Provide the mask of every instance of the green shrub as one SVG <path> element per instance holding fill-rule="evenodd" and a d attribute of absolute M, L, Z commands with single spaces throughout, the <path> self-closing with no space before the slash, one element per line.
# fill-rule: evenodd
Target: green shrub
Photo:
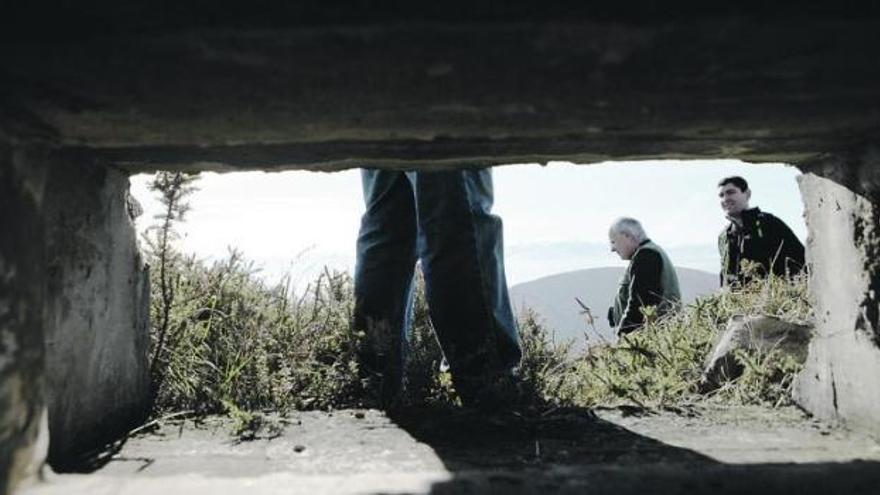
<path fill-rule="evenodd" d="M 726 290 L 698 300 L 677 312 L 658 319 L 649 317 L 641 330 L 624 336 L 617 344 L 594 346 L 573 362 L 560 388 L 559 399 L 584 406 L 626 404 L 642 407 L 674 407 L 705 399 L 698 391 L 703 364 L 719 332 L 724 329 L 729 318 L 736 314 L 756 314 L 776 316 L 783 320 L 800 323 L 811 320 L 812 312 L 808 297 L 806 276 L 802 276 L 791 281 L 777 277 L 756 280 L 736 290 Z M 792 381 L 800 366 L 794 359 L 774 350 L 768 353 L 738 352 L 735 359 L 745 368 L 743 374 L 712 394 L 711 399 L 730 403 L 782 405 L 790 402 Z"/>
<path fill-rule="evenodd" d="M 217 412 L 229 409 L 226 402 L 244 410 L 337 407 L 356 403 L 361 394 L 357 372 L 356 351 L 359 337 L 348 330 L 352 306 L 350 277 L 346 274 L 324 272 L 312 285 L 306 295 L 294 300 L 283 283 L 269 288 L 257 278 L 251 264 L 243 261 L 238 252 L 232 252 L 227 259 L 209 266 L 190 257 L 177 266 L 179 271 L 173 279 L 177 296 L 171 314 L 165 379 L 158 391 L 157 404 L 163 409 L 188 409 L 204 412 Z"/>
<path fill-rule="evenodd" d="M 552 331 L 548 329 L 538 313 L 526 307 L 518 317 L 518 324 L 523 353 L 519 374 L 525 387 L 525 391 L 535 396 L 539 401 L 550 404 L 559 403 L 561 398 L 560 394 L 572 369 L 571 352 L 573 342 L 556 342 Z"/>
<path fill-rule="evenodd" d="M 292 294 L 286 281 L 270 287 L 258 278 L 253 265 L 233 249 L 226 259 L 209 265 L 176 250 L 174 224 L 183 220 L 196 177 L 162 171 L 150 186 L 160 194 L 165 209 L 156 225 L 144 236 L 149 264 L 154 268 L 151 278 L 151 373 L 158 412 L 191 411 L 202 414 L 223 412 L 237 419 L 242 431 L 254 431 L 264 418 L 255 411 L 357 407 L 371 402 L 359 375 L 357 353 L 364 336 L 352 330 L 353 290 L 350 274 L 325 271 L 299 297 Z M 518 319 L 524 354 L 519 372 L 528 391 L 546 403 L 589 406 L 628 403 L 643 407 L 674 407 L 706 398 L 697 393 L 702 365 L 719 331 L 733 314 L 764 314 L 799 323 L 812 319 L 805 276 L 791 281 L 772 277 L 695 301 L 678 312 L 658 319 L 648 310 L 644 328 L 621 339 L 618 343 L 593 346 L 581 355 L 572 356 L 570 343 L 555 343 L 551 332 L 534 311 L 526 310 Z M 417 278 L 412 330 L 409 336 L 406 401 L 414 403 L 457 402 L 449 374 L 441 370 L 443 357 L 431 327 L 421 277 Z M 745 370 L 741 376 L 715 392 L 711 399 L 737 403 L 785 404 L 789 399 L 792 381 L 800 366 L 793 359 L 773 353 L 738 352 L 736 358 Z"/>
<path fill-rule="evenodd" d="M 157 390 L 157 407 L 163 411 L 192 410 L 201 413 L 358 407 L 370 401 L 358 373 L 357 350 L 362 338 L 350 328 L 354 301 L 350 275 L 324 271 L 301 296 L 294 298 L 284 282 L 270 287 L 260 280 L 252 265 L 234 250 L 225 260 L 209 265 L 192 257 L 177 256 L 168 269 L 175 299 L 168 313 L 168 328 L 162 366 L 164 378 Z M 707 399 L 698 393 L 698 383 L 704 361 L 716 337 L 733 314 L 766 314 L 801 323 L 812 318 L 804 277 L 791 282 L 771 276 L 736 291 L 727 291 L 697 300 L 680 311 L 658 319 L 649 316 L 646 327 L 621 339 L 618 343 L 593 346 L 580 355 L 572 355 L 570 343 L 555 343 L 550 331 L 535 312 L 527 309 L 518 318 L 524 353 L 520 374 L 527 388 L 545 402 L 585 406 L 631 404 L 643 407 L 672 407 Z M 413 328 L 409 341 L 406 399 L 410 403 L 457 402 L 448 372 L 441 372 L 442 354 L 431 327 L 421 279 L 416 285 Z M 800 367 L 793 359 L 776 353 L 739 352 L 736 357 L 745 370 L 741 376 L 712 394 L 711 399 L 732 403 L 780 405 L 789 402 L 792 379 Z M 161 311 L 164 299 L 153 297 L 154 315 Z M 154 294 L 161 289 L 154 280 Z M 158 327 L 152 332 L 156 344 Z"/>
<path fill-rule="evenodd" d="M 276 410 L 357 407 L 369 401 L 358 374 L 357 349 L 362 337 L 351 329 L 353 303 L 352 280 L 348 274 L 325 271 L 300 297 L 293 299 L 285 283 L 269 287 L 257 277 L 251 263 L 244 261 L 238 252 L 232 251 L 227 259 L 208 265 L 192 257 L 181 257 L 170 278 L 175 297 L 169 316 L 163 379 L 157 391 L 157 405 L 161 411 L 191 410 L 202 413 L 252 411 L 266 409 Z M 449 374 L 441 371 L 442 355 L 431 326 L 420 277 L 416 286 L 413 326 L 409 341 L 406 400 L 413 403 L 456 402 Z M 555 372 L 565 365 L 566 348 L 554 344 L 544 328 L 537 323 L 533 313 L 528 313 L 521 324 L 525 355 L 522 368 L 523 375 L 539 394 L 549 398 L 559 383 Z M 154 297 L 154 311 L 161 311 L 162 300 Z M 155 343 L 158 338 L 156 327 L 153 333 Z M 154 281 L 154 291 L 159 290 L 158 282 Z"/>

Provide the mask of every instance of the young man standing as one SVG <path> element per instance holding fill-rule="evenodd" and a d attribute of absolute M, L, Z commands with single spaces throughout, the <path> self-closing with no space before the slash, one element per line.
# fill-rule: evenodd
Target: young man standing
<path fill-rule="evenodd" d="M 805 265 L 805 248 L 792 231 L 782 220 L 771 214 L 749 206 L 751 192 L 745 179 L 737 176 L 723 178 L 718 184 L 718 192 L 721 207 L 730 222 L 719 235 L 718 243 L 721 260 L 720 282 L 723 287 L 744 283 L 748 280 L 748 274 L 743 272 L 743 260 L 749 260 L 757 265 L 759 275 L 770 273 L 779 276 L 792 276 L 803 270 Z"/>

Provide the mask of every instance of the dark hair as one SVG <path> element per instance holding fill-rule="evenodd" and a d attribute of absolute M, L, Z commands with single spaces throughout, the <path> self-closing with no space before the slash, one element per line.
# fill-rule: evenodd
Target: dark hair
<path fill-rule="evenodd" d="M 726 177 L 720 180 L 717 187 L 722 187 L 728 184 L 731 184 L 740 189 L 741 192 L 745 192 L 749 189 L 748 184 L 746 180 L 739 176 L 729 176 L 731 177 Z"/>

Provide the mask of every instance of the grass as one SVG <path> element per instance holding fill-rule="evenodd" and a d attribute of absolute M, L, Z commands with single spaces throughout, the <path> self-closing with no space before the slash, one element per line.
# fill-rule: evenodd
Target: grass
<path fill-rule="evenodd" d="M 243 410 L 252 411 L 267 409 L 281 410 L 356 406 L 363 394 L 358 378 L 356 352 L 359 336 L 348 330 L 352 307 L 351 284 L 348 274 L 325 272 L 315 281 L 305 296 L 293 298 L 284 284 L 267 286 L 255 276 L 253 266 L 234 251 L 226 260 L 208 266 L 191 257 L 178 264 L 179 274 L 174 279 L 178 302 L 171 313 L 165 379 L 157 392 L 157 406 L 164 411 L 185 409 L 208 413 Z"/>
<path fill-rule="evenodd" d="M 650 318 L 643 329 L 625 336 L 617 344 L 591 347 L 584 355 L 573 361 L 560 386 L 560 399 L 583 406 L 627 404 L 639 407 L 678 407 L 696 402 L 711 400 L 734 404 L 760 404 L 778 406 L 790 403 L 793 378 L 800 369 L 800 363 L 776 350 L 770 352 L 738 351 L 735 358 L 745 369 L 742 375 L 728 382 L 708 396 L 699 393 L 699 383 L 704 362 L 719 332 L 724 329 L 729 318 L 737 314 L 769 315 L 795 323 L 810 322 L 812 315 L 805 275 L 792 280 L 776 277 L 758 279 L 736 290 L 727 290 L 698 300 L 679 311 L 658 319 Z"/>
<path fill-rule="evenodd" d="M 157 413 L 189 410 L 200 414 L 227 413 L 235 417 L 243 411 L 325 409 L 360 407 L 370 400 L 359 378 L 356 352 L 363 336 L 354 332 L 350 325 L 353 307 L 352 280 L 348 274 L 326 271 L 313 282 L 301 297 L 293 298 L 284 282 L 270 287 L 258 278 L 252 265 L 233 250 L 226 260 L 208 265 L 192 257 L 182 257 L 173 266 L 175 271 L 171 283 L 177 298 L 169 313 L 163 379 L 156 396 Z M 407 365 L 407 401 L 412 403 L 457 402 L 449 374 L 440 371 L 442 356 L 431 327 L 424 296 L 423 284 L 419 282 L 416 290 L 414 319 Z M 567 364 L 567 347 L 555 344 L 531 312 L 520 322 L 525 353 L 522 370 L 524 378 L 544 395 L 551 396 L 549 388 L 556 383 L 548 378 Z M 154 312 L 161 311 L 162 299 L 154 298 Z M 158 327 L 153 332 L 153 344 L 158 345 Z M 160 290 L 159 281 L 154 281 L 154 291 Z"/>
<path fill-rule="evenodd" d="M 252 265 L 233 250 L 225 260 L 209 265 L 192 257 L 180 257 L 172 266 L 175 301 L 169 312 L 163 380 L 156 397 L 158 412 L 189 410 L 199 413 L 226 413 L 236 417 L 249 412 L 360 407 L 368 402 L 367 392 L 359 379 L 356 352 L 362 336 L 353 332 L 350 325 L 353 306 L 352 280 L 348 274 L 324 271 L 301 296 L 294 298 L 284 282 L 270 287 L 260 280 Z M 630 404 L 641 407 L 675 407 L 703 400 L 718 400 L 730 403 L 783 405 L 789 401 L 792 378 L 800 367 L 794 360 L 775 353 L 740 352 L 735 358 L 744 366 L 744 374 L 707 397 L 697 392 L 703 362 L 719 332 L 733 314 L 766 314 L 801 323 L 812 317 L 804 278 L 789 281 L 769 277 L 738 290 L 724 292 L 700 299 L 678 312 L 659 319 L 649 317 L 645 327 L 612 345 L 593 346 L 579 356 L 571 354 L 571 343 L 555 343 L 539 315 L 529 309 L 518 317 L 524 355 L 520 372 L 526 383 L 546 402 L 582 406 Z M 442 356 L 432 332 L 421 282 L 415 298 L 414 324 L 407 367 L 407 401 L 416 403 L 457 402 L 449 375 L 440 371 Z M 163 301 L 154 297 L 155 313 Z"/>
<path fill-rule="evenodd" d="M 156 415 L 187 411 L 197 414 L 225 413 L 233 418 L 243 438 L 266 426 L 259 412 L 361 407 L 369 403 L 368 391 L 359 377 L 357 351 L 364 336 L 352 330 L 353 289 L 350 275 L 326 270 L 299 296 L 291 293 L 286 282 L 268 286 L 256 274 L 253 264 L 233 249 L 225 259 L 211 265 L 175 250 L 174 226 L 183 219 L 195 178 L 173 173 L 159 173 L 152 188 L 161 193 L 166 210 L 145 237 L 149 265 L 159 269 L 151 278 L 152 362 Z M 644 408 L 659 407 L 674 408 L 700 401 L 721 401 L 729 403 L 783 405 L 790 401 L 792 380 L 801 365 L 778 352 L 739 351 L 735 357 L 745 372 L 708 396 L 699 394 L 700 371 L 715 338 L 734 314 L 764 314 L 795 322 L 808 322 L 812 317 L 805 276 L 792 281 L 774 277 L 756 280 L 739 289 L 705 297 L 675 313 L 658 318 L 648 310 L 644 328 L 621 339 L 618 343 L 593 346 L 580 355 L 571 355 L 572 343 L 556 343 L 538 314 L 528 309 L 518 319 L 524 354 L 519 372 L 525 383 L 544 403 L 585 406 L 629 404 Z M 431 328 L 422 281 L 418 279 L 407 373 L 406 401 L 413 403 L 458 403 L 449 375 L 441 370 L 442 355 Z"/>

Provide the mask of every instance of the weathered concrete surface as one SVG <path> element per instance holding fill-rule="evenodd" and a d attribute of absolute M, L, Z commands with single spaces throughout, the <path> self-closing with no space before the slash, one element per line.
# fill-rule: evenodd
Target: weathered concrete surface
<path fill-rule="evenodd" d="M 807 174 L 798 178 L 805 205 L 805 216 L 810 233 L 807 246 L 808 261 L 812 266 L 811 290 L 815 303 L 816 328 L 806 365 L 797 382 L 796 398 L 805 408 L 821 417 L 841 420 L 852 426 L 880 434 L 880 329 L 878 325 L 878 288 L 880 284 L 880 214 L 875 194 L 877 182 L 863 180 L 851 188 L 864 191 L 869 197 L 857 194 L 851 189 L 812 174 Z M 852 177 L 869 175 L 862 171 Z M 876 172 L 868 172 L 876 180 Z"/>
<path fill-rule="evenodd" d="M 127 412 L 131 389 L 114 387 L 98 379 L 102 369 L 133 378 L 116 359 L 133 359 L 139 371 L 142 356 L 101 346 L 123 335 L 91 333 L 99 325 L 105 330 L 120 322 L 128 332 L 142 320 L 136 310 L 126 319 L 101 307 L 130 308 L 138 293 L 135 282 L 116 284 L 133 273 L 131 265 L 116 270 L 113 259 L 130 259 L 131 237 L 112 245 L 93 241 L 118 224 L 120 206 L 101 194 L 115 190 L 120 174 L 107 171 L 107 162 L 133 172 L 169 168 L 200 170 L 304 168 L 327 170 L 366 165 L 409 168 L 465 166 L 569 159 L 583 164 L 608 159 L 685 158 L 734 158 L 795 163 L 843 185 L 863 198 L 851 203 L 862 210 L 876 210 L 878 174 L 872 169 L 880 119 L 880 25 L 875 10 L 849 10 L 838 2 L 798 4 L 750 2 L 720 7 L 697 1 L 687 2 L 682 16 L 653 1 L 638 2 L 634 17 L 603 2 L 579 8 L 576 16 L 541 17 L 542 5 L 522 11 L 523 1 L 480 10 L 482 16 L 438 2 L 422 24 L 388 6 L 363 19 L 357 16 L 375 9 L 371 2 L 358 2 L 353 14 L 330 2 L 290 2 L 289 16 L 273 19 L 269 8 L 226 9 L 181 1 L 171 15 L 147 2 L 83 1 L 53 11 L 53 0 L 24 2 L 0 21 L 0 88 L 0 135 L 17 145 L 50 149 L 58 165 L 93 163 L 94 170 L 69 175 L 70 208 L 97 237 L 70 239 L 90 262 L 55 261 L 50 310 L 51 362 L 76 357 L 81 366 L 53 365 L 52 385 L 71 408 L 54 409 L 54 429 L 77 425 L 94 431 L 107 417 L 82 403 L 71 386 L 75 376 Z M 855 426 L 880 424 L 876 388 L 877 314 L 876 213 L 844 214 L 856 219 L 853 230 L 831 240 L 817 221 L 811 234 L 824 246 L 811 256 L 815 267 L 858 298 L 865 318 L 834 314 L 823 339 L 835 343 L 814 345 L 812 369 L 829 371 L 827 364 L 845 360 L 843 376 L 819 373 L 816 387 L 802 386 L 809 408 L 841 416 Z M 851 241 L 866 258 L 860 272 L 834 272 L 837 245 L 845 253 Z M 40 244 L 4 239 L 4 256 L 37 262 L 35 253 L 17 253 Z M 12 324 L 16 338 L 38 339 L 34 313 Z M 29 214 L 2 220 L 27 240 L 29 220 L 48 221 Z M 58 247 L 66 231 L 63 206 L 47 224 Z M 93 353 L 77 354 L 67 328 L 87 329 L 78 344 L 96 346 Z M 40 382 L 26 358 L 12 354 L 29 383 Z M 30 194 L 17 179 L 3 185 L 25 202 Z M 23 298 L 28 309 L 42 306 L 39 290 Z M 108 173 L 107 190 L 93 188 L 88 181 Z M 13 375 L 3 375 L 4 395 L 16 390 Z M 834 280 L 853 273 L 868 277 L 857 282 Z M 58 439 L 53 453 L 79 442 Z M 11 411 L 29 410 L 29 399 L 11 406 Z M 826 307 L 851 309 L 844 300 Z"/>
<path fill-rule="evenodd" d="M 738 158 L 755 161 L 800 162 L 846 144 L 850 139 L 876 135 L 880 96 L 880 21 L 874 20 L 694 18 L 635 23 L 581 19 L 576 22 L 536 23 L 524 18 L 515 23 L 395 23 L 274 29 L 172 29 L 149 35 L 118 34 L 54 43 L 11 43 L 0 47 L 5 93 L 16 95 L 15 110 L 26 118 L 4 122 L 9 132 L 28 140 L 47 140 L 78 150 L 88 150 L 133 172 L 165 168 L 212 170 L 293 168 L 333 169 L 370 165 L 393 167 L 466 166 L 568 159 L 582 164 L 610 159 L 689 158 Z"/>
<path fill-rule="evenodd" d="M 237 443 L 228 434 L 229 425 L 213 419 L 199 425 L 166 424 L 157 432 L 130 439 L 105 467 L 90 475 L 60 475 L 22 492 L 29 495 L 46 494 L 249 493 L 531 493 L 539 490 L 567 493 L 776 493 L 875 493 L 880 477 L 880 445 L 875 441 L 807 419 L 794 409 L 769 411 L 758 408 L 705 409 L 688 418 L 667 413 L 632 417 L 615 410 L 600 411 L 597 416 L 585 411 L 555 412 L 536 418 L 496 420 L 446 411 L 418 410 L 393 421 L 374 411 L 340 411 L 333 413 L 302 413 L 294 415 L 282 435 L 276 438 Z"/>
<path fill-rule="evenodd" d="M 47 183 L 45 206 L 47 275 L 41 278 L 47 283 L 45 337 L 50 429 L 51 434 L 50 463 L 60 468 L 71 456 L 99 445 L 129 430 L 145 417 L 150 407 L 148 363 L 149 287 L 145 269 L 136 245 L 136 233 L 125 202 L 129 185 L 127 174 L 113 168 L 70 159 L 61 162 L 52 153 L 52 165 Z"/>
<path fill-rule="evenodd" d="M 46 168 L 23 150 L 15 148 L 0 139 L 0 493 L 6 493 L 22 480 L 33 474 L 46 456 L 45 446 L 36 442 L 46 410 L 44 395 L 43 309 L 45 260 L 42 248 L 44 218 L 42 214 Z"/>

